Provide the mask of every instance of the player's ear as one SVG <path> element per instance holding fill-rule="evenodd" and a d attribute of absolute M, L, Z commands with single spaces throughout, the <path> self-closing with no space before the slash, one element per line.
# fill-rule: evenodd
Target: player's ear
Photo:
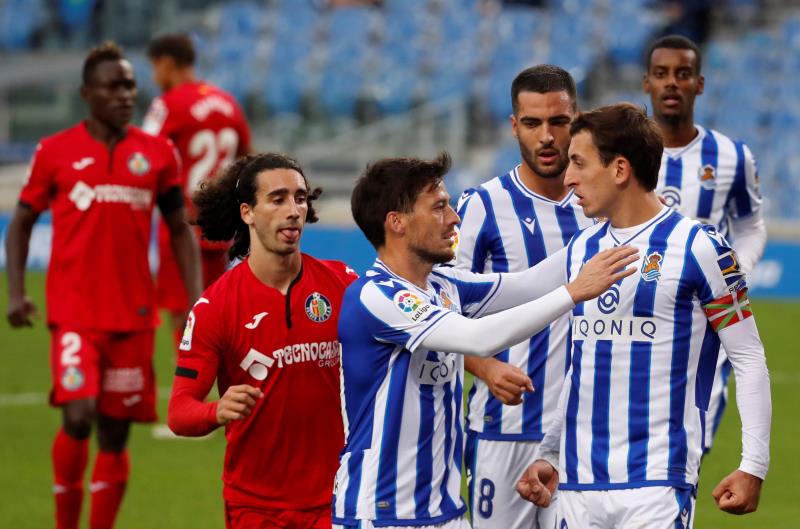
<path fill-rule="evenodd" d="M 646 71 L 643 75 L 642 80 L 642 84 L 643 90 L 646 94 L 650 94 L 651 90 L 651 86 L 649 82 L 649 77 L 647 72 Z"/>
<path fill-rule="evenodd" d="M 386 233 L 392 233 L 398 236 L 405 234 L 405 216 L 395 211 L 391 211 L 387 214 L 384 226 Z"/>
<path fill-rule="evenodd" d="M 696 95 L 698 95 L 703 94 L 704 90 L 704 77 L 701 73 L 698 77 Z"/>
<path fill-rule="evenodd" d="M 509 117 L 511 123 L 513 136 L 518 139 L 518 122 L 515 115 L 511 114 Z"/>
<path fill-rule="evenodd" d="M 243 222 L 248 225 L 252 225 L 254 221 L 252 209 L 250 205 L 246 203 L 240 203 L 240 216 Z"/>
<path fill-rule="evenodd" d="M 621 156 L 619 156 L 612 162 L 615 166 L 615 182 L 619 185 L 625 184 L 632 176 L 632 168 L 629 161 L 625 158 Z"/>

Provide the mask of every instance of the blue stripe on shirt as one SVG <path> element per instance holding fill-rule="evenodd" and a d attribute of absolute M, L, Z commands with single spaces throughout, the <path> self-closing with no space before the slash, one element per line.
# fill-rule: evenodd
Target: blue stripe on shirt
<path fill-rule="evenodd" d="M 387 399 L 385 407 L 385 416 L 383 428 L 375 497 L 377 517 L 379 519 L 396 519 L 396 491 L 398 447 L 401 428 L 402 414 L 391 410 L 402 410 L 404 405 L 405 387 L 411 356 L 408 352 L 402 350 L 391 369 Z"/>
<path fill-rule="evenodd" d="M 500 180 L 502 186 L 509 195 L 519 223 L 519 228 L 523 237 L 528 267 L 534 266 L 547 257 L 547 252 L 543 235 L 532 199 L 520 193 L 518 188 L 511 180 L 510 175 L 504 175 Z M 546 362 L 548 353 L 550 328 L 547 326 L 535 335 L 529 342 L 527 373 L 535 388 L 545 388 Z M 540 390 L 532 393 L 525 394 L 522 405 L 522 431 L 526 433 L 542 433 L 543 391 Z M 533 225 L 533 230 L 529 229 L 529 225 Z"/>
<path fill-rule="evenodd" d="M 708 219 L 711 217 L 716 185 L 718 185 L 717 179 L 718 175 L 718 144 L 712 132 L 708 131 L 702 140 L 701 153 L 701 174 L 697 177 L 701 179 L 701 183 L 698 200 L 697 218 L 702 219 Z M 706 188 L 702 179 L 706 166 L 712 167 L 712 180 L 707 184 L 710 188 Z"/>
<path fill-rule="evenodd" d="M 432 446 L 434 433 L 435 407 L 434 389 L 432 385 L 426 384 L 419 384 L 419 429 L 417 446 L 416 469 L 416 481 L 414 494 L 415 506 L 415 513 L 418 518 L 428 518 L 433 477 L 433 450 Z M 428 350 L 427 361 L 438 361 L 438 354 Z"/>
<path fill-rule="evenodd" d="M 679 189 L 681 189 L 682 185 L 683 166 L 681 158 L 677 158 L 667 157 L 666 180 L 665 185 Z"/>
<path fill-rule="evenodd" d="M 752 212 L 752 204 L 746 181 L 745 159 L 744 144 L 741 142 L 734 142 L 737 158 L 734 182 L 729 193 L 728 202 L 733 200 L 736 210 L 736 218 L 748 217 Z"/>
<path fill-rule="evenodd" d="M 595 372 L 593 387 L 591 427 L 592 431 L 591 456 L 591 463 L 594 483 L 609 483 L 609 473 L 608 466 L 610 439 L 610 429 L 609 425 L 612 355 L 612 340 L 597 340 L 595 347 Z"/>

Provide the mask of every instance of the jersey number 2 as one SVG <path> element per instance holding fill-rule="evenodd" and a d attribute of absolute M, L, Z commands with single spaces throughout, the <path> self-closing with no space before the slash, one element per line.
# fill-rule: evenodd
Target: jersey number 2
<path fill-rule="evenodd" d="M 198 189 L 200 184 L 211 176 L 212 171 L 220 159 L 220 155 L 224 153 L 224 158 L 219 166 L 221 170 L 232 162 L 236 155 L 239 139 L 237 132 L 233 128 L 226 127 L 217 132 L 207 129 L 197 132 L 190 141 L 188 148 L 188 154 L 193 159 L 200 157 L 191 167 L 188 174 L 188 185 L 187 192 L 192 193 Z"/>

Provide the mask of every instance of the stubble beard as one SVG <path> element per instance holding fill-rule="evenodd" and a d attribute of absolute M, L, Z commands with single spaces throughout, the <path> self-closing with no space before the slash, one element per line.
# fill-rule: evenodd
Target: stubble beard
<path fill-rule="evenodd" d="M 559 150 L 559 159 L 557 165 L 551 168 L 546 169 L 539 166 L 533 153 L 519 140 L 519 145 L 521 156 L 526 165 L 538 176 L 545 179 L 550 179 L 559 177 L 564 173 L 568 161 Z M 557 150 L 554 146 L 553 148 Z"/>

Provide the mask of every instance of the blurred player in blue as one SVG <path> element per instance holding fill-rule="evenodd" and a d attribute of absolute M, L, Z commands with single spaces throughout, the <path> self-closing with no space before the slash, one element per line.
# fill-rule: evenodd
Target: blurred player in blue
<path fill-rule="evenodd" d="M 725 346 L 737 377 L 737 401 L 742 423 L 742 458 L 739 466 L 712 491 L 720 509 L 740 515 L 757 509 L 762 482 L 768 470 L 771 405 L 768 372 L 743 273 L 729 244 L 714 227 L 690 220 L 662 204 L 655 192 L 663 146 L 657 126 L 640 108 L 623 103 L 580 114 L 571 125 L 570 163 L 564 182 L 574 190 L 587 216 L 609 219 L 581 232 L 568 244 L 563 282 L 573 278 L 595 253 L 621 245 L 630 245 L 641 251 L 636 274 L 619 281 L 595 300 L 577 304 L 572 313 L 572 346 L 570 368 L 559 403 L 562 412 L 550 426 L 532 464 L 516 486 L 522 497 L 546 506 L 558 485 L 560 528 L 690 529 L 703 441 L 703 413 L 707 407 L 720 343 Z"/>
<path fill-rule="evenodd" d="M 701 72 L 702 56 L 697 44 L 682 36 L 666 36 L 655 41 L 650 45 L 643 83 L 644 91 L 650 95 L 653 116 L 665 141 L 657 190 L 669 206 L 684 215 L 715 227 L 718 232 L 733 243 L 743 273 L 750 274 L 762 255 L 767 241 L 767 233 L 762 215 L 757 168 L 751 151 L 744 143 L 732 140 L 717 131 L 694 124 L 694 99 L 704 91 L 704 78 Z M 705 420 L 704 451 L 710 450 L 727 402 L 727 386 L 731 365 L 723 349 L 720 354 L 710 402 Z"/>
<path fill-rule="evenodd" d="M 593 224 L 583 213 L 573 192 L 564 185 L 563 178 L 568 162 L 569 126 L 577 111 L 575 83 L 570 74 L 557 66 L 539 65 L 520 72 L 511 85 L 512 131 L 520 146 L 521 163 L 507 173 L 463 193 L 458 209 L 461 218 L 455 267 L 479 273 L 523 271 L 565 247 L 575 233 Z M 549 422 L 553 419 L 564 378 L 568 350 L 569 318 L 566 314 L 534 336 L 503 351 L 492 358 L 465 357 L 465 369 L 476 376 L 469 398 L 466 461 L 469 476 L 470 504 L 474 529 L 534 529 L 555 527 L 556 505 L 541 509 L 519 497 L 514 488 L 517 479 L 529 464 Z M 536 391 L 523 391 L 532 384 Z"/>
<path fill-rule="evenodd" d="M 370 166 L 356 184 L 351 201 L 354 219 L 378 253 L 378 259 L 364 277 L 351 284 L 344 296 L 338 332 L 342 346 L 342 401 L 346 440 L 334 486 L 333 527 L 368 529 L 375 527 L 436 526 L 451 529 L 470 527 L 464 516 L 467 507 L 460 495 L 463 438 L 462 385 L 463 355 L 488 357 L 535 334 L 582 300 L 591 299 L 634 270 L 621 270 L 636 258 L 628 247 L 603 252 L 585 266 L 581 274 L 570 284 L 541 289 L 539 278 L 563 275 L 563 259 L 554 268 L 545 261 L 527 271 L 514 274 L 478 274 L 435 265 L 449 262 L 454 258 L 453 241 L 459 217 L 451 207 L 443 179 L 450 166 L 450 158 L 444 153 L 434 160 L 384 159 Z"/>

